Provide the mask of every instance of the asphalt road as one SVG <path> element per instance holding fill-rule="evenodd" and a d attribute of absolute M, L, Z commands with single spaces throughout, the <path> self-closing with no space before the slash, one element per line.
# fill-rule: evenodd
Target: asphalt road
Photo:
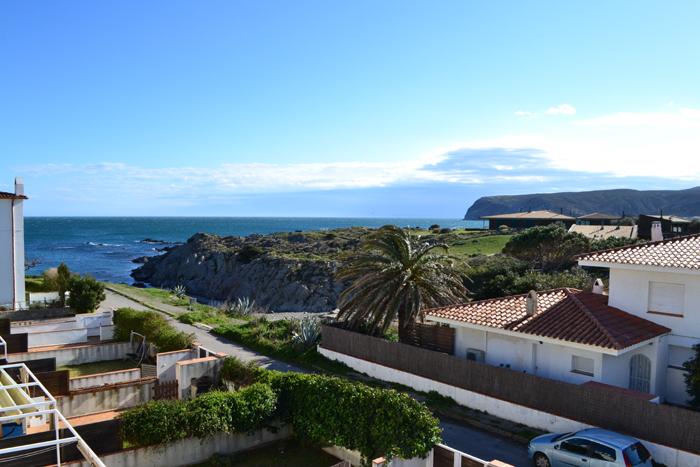
<path fill-rule="evenodd" d="M 518 467 L 532 465 L 527 456 L 527 452 L 525 447 L 508 439 L 470 427 L 456 424 L 451 422 L 442 421 L 441 426 L 443 430 L 443 443 L 458 450 L 487 461 L 496 459 Z M 203 346 L 213 351 L 235 356 L 246 361 L 251 360 L 258 361 L 265 368 L 283 371 L 289 371 L 308 372 L 303 369 L 268 357 L 245 348 L 228 340 L 191 325 L 185 324 L 166 316 L 175 327 L 185 332 L 194 334 L 197 341 Z M 99 309 L 105 310 L 128 307 L 138 310 L 148 310 L 149 308 L 106 289 L 106 298 Z"/>

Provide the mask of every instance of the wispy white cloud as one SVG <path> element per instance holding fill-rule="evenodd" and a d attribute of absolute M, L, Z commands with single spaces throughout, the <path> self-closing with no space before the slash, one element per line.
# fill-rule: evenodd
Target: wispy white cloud
<path fill-rule="evenodd" d="M 570 116 L 576 114 L 576 108 L 569 104 L 560 104 L 555 106 L 549 107 L 545 112 L 546 115 L 561 115 Z"/>

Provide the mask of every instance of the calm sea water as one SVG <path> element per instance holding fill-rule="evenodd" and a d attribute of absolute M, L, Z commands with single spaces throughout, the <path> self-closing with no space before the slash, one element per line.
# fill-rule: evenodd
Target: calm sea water
<path fill-rule="evenodd" d="M 157 248 L 184 241 L 197 232 L 204 232 L 227 236 L 244 236 L 255 233 L 262 234 L 286 231 L 331 229 L 355 226 L 377 227 L 388 224 L 428 227 L 433 224 L 454 228 L 482 228 L 482 222 L 451 219 L 334 218 L 303 218 L 165 217 L 26 217 L 25 222 L 25 258 L 39 260 L 40 264 L 30 270 L 29 274 L 39 274 L 45 269 L 65 262 L 75 272 L 90 274 L 100 280 L 131 283 L 130 271 L 138 266 L 130 261 L 139 256 L 158 254 Z M 164 245 L 143 242 L 146 238 L 170 242 Z"/>

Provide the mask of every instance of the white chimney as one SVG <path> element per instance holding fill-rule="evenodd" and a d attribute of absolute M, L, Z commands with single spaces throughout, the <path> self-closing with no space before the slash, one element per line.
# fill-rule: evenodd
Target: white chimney
<path fill-rule="evenodd" d="M 651 241 L 655 242 L 663 240 L 663 238 L 662 225 L 660 221 L 653 221 L 651 227 Z"/>
<path fill-rule="evenodd" d="M 20 177 L 16 177 L 15 180 L 15 194 L 18 195 L 24 195 L 24 183 L 22 178 Z"/>
<path fill-rule="evenodd" d="M 537 293 L 535 290 L 531 290 L 528 294 L 526 300 L 526 316 L 533 316 L 537 312 L 538 304 L 537 305 L 538 299 Z"/>
<path fill-rule="evenodd" d="M 604 285 L 603 281 L 599 278 L 598 278 L 594 281 L 592 289 L 592 293 L 597 294 L 604 294 Z"/>

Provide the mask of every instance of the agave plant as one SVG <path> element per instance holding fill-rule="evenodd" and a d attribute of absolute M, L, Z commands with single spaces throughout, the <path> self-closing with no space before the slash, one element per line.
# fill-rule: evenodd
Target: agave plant
<path fill-rule="evenodd" d="M 181 284 L 176 286 L 172 289 L 172 293 L 179 299 L 181 299 L 185 297 L 187 292 L 185 286 Z"/>
<path fill-rule="evenodd" d="M 220 308 L 226 313 L 233 316 L 246 316 L 252 314 L 256 308 L 255 301 L 247 297 L 237 298 L 235 301 L 227 301 L 223 303 Z"/>
<path fill-rule="evenodd" d="M 292 333 L 292 341 L 297 345 L 304 347 L 310 347 L 314 345 L 319 341 L 321 333 L 321 325 L 320 321 L 317 317 L 309 315 L 304 315 L 301 319 L 297 320 L 296 326 L 297 330 Z"/>

